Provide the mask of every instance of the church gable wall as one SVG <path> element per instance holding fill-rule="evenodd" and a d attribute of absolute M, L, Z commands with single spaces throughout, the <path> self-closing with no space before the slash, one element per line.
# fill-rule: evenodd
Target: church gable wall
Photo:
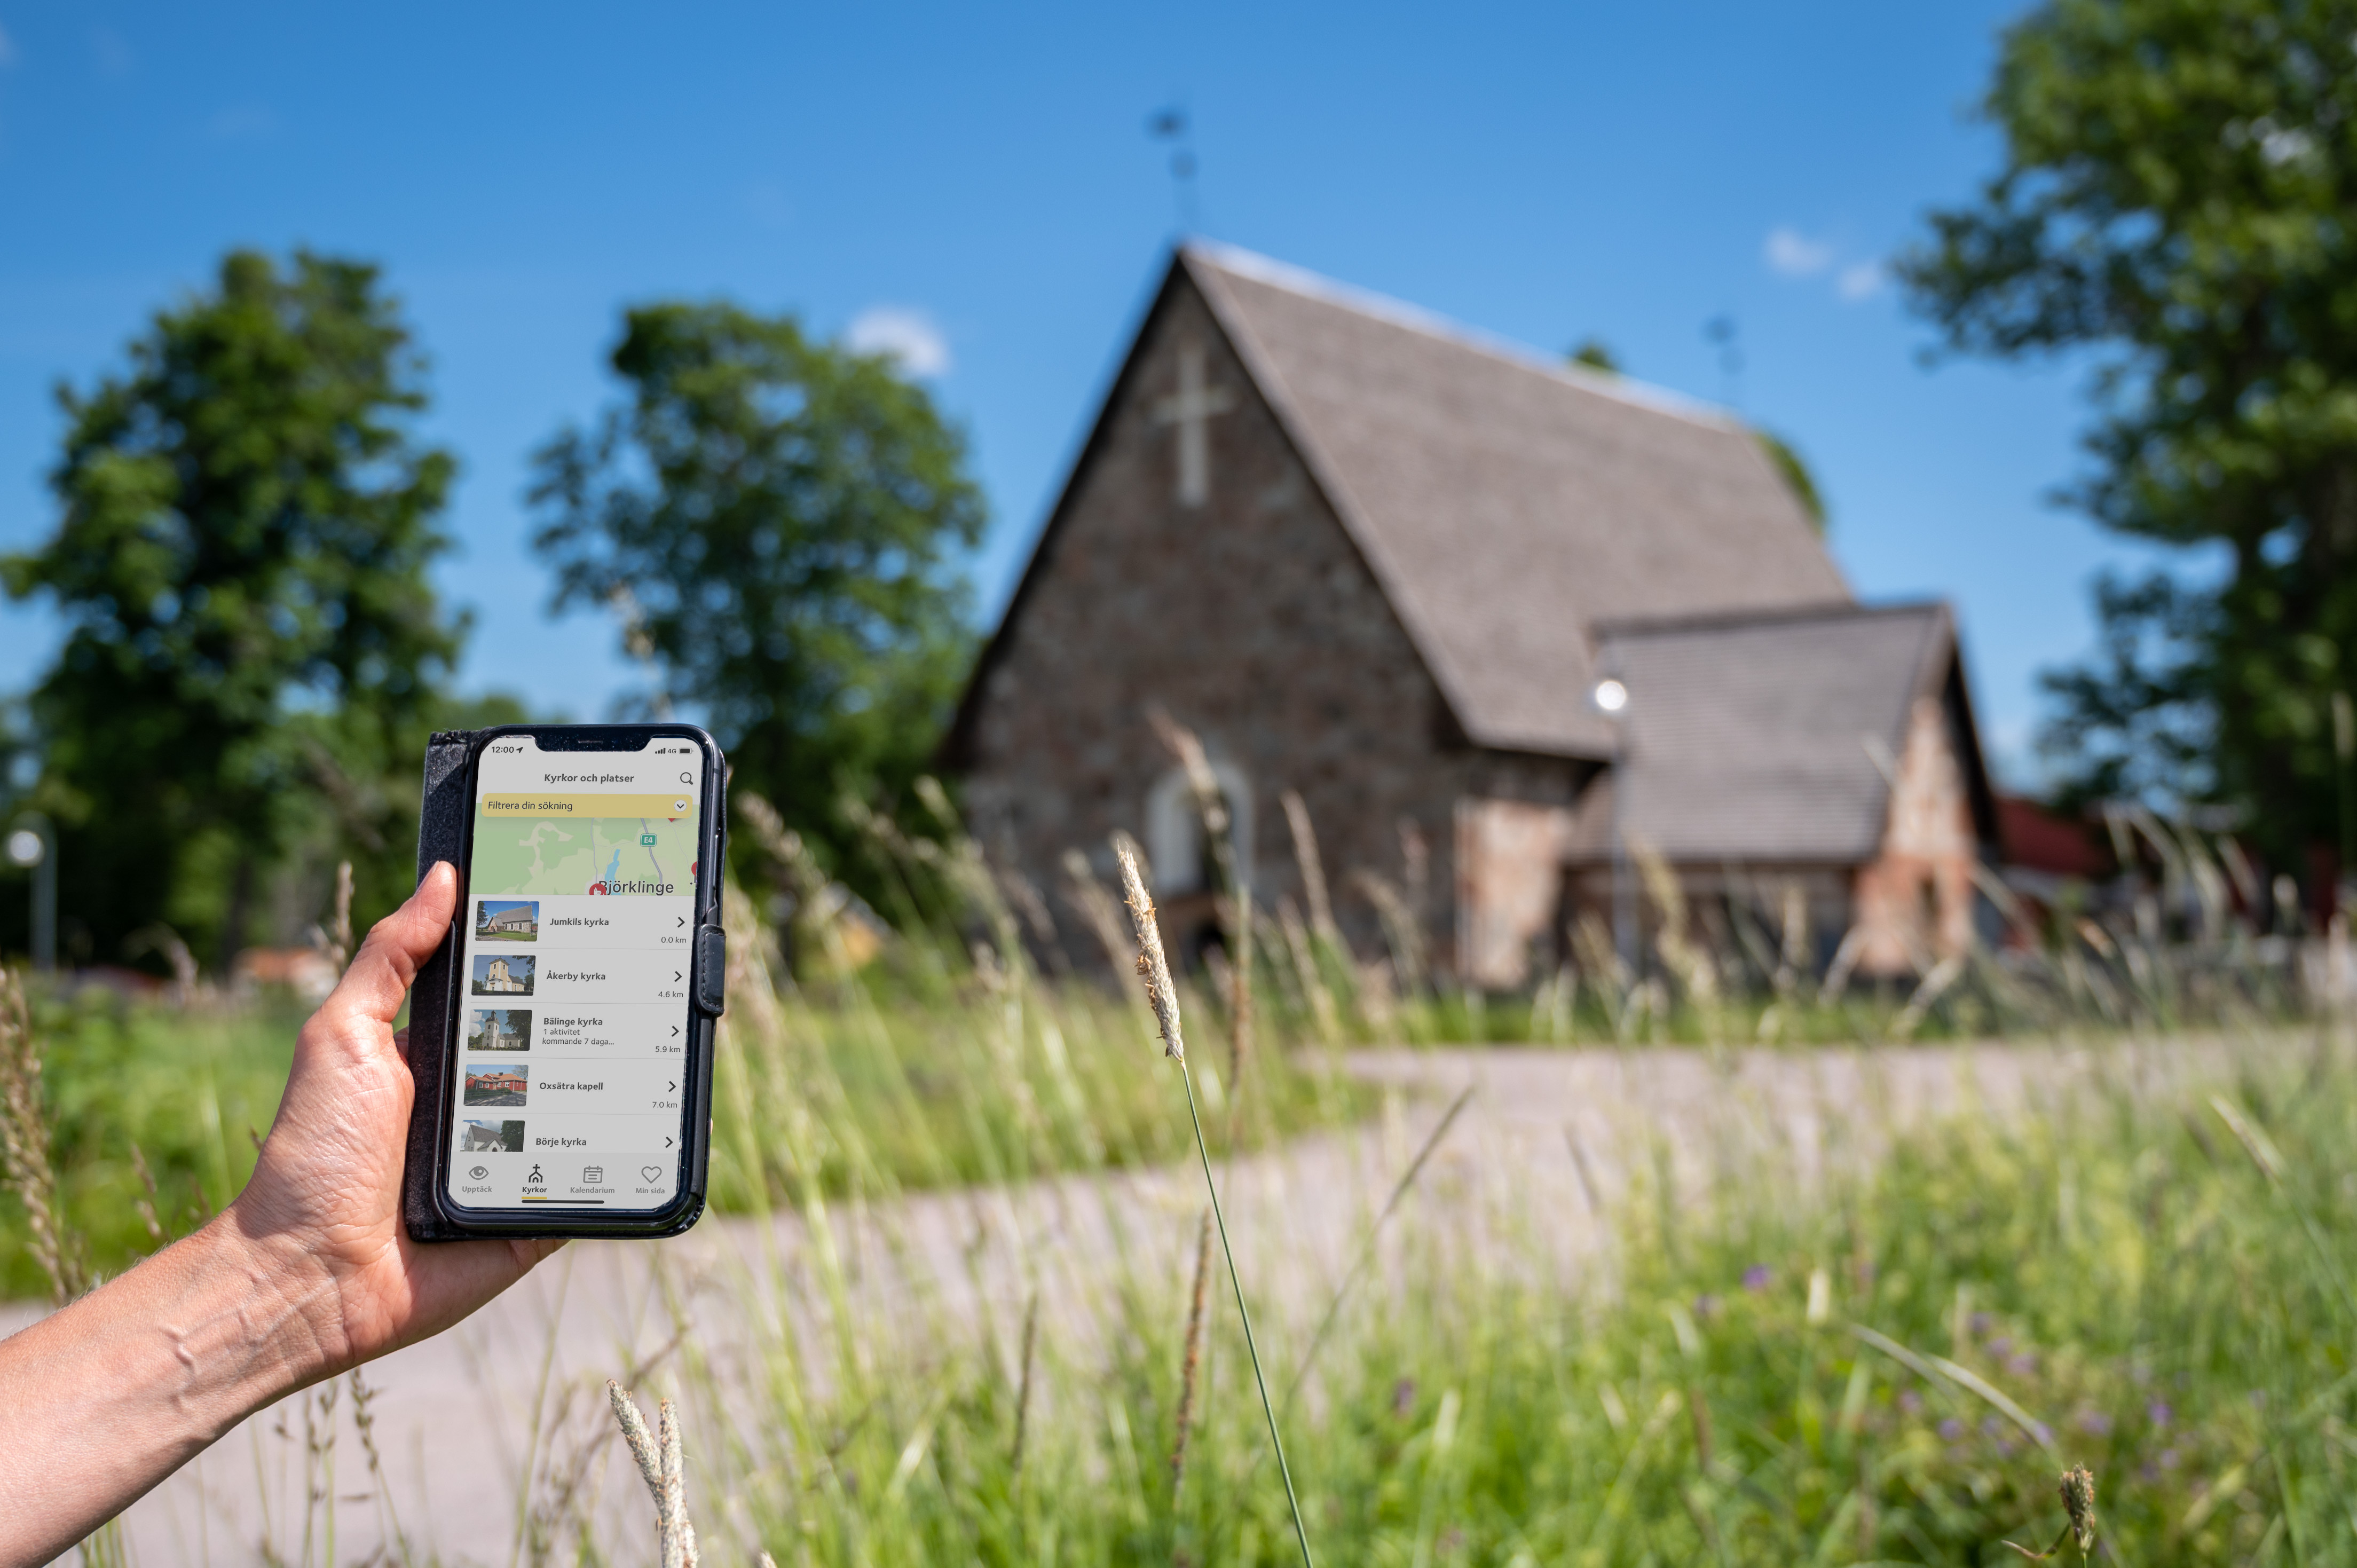
<path fill-rule="evenodd" d="M 1953 735 L 1953 718 L 1938 697 L 1916 698 L 1897 767 L 1880 855 L 1857 874 L 1855 902 L 1859 971 L 1872 975 L 1921 972 L 1932 961 L 1964 952 L 1972 941 L 1973 868 L 1978 855 L 1967 789 Z"/>
<path fill-rule="evenodd" d="M 1078 847 L 1108 872 L 1107 835 L 1121 828 L 1151 843 L 1150 804 L 1175 764 L 1147 719 L 1154 704 L 1199 732 L 1230 789 L 1243 789 L 1251 842 L 1240 846 L 1265 908 L 1283 895 L 1306 907 L 1279 796 L 1297 789 L 1308 806 L 1345 933 L 1364 951 L 1381 942 L 1372 905 L 1353 887 L 1354 873 L 1370 870 L 1420 893 L 1433 951 L 1449 951 L 1454 800 L 1477 782 L 1478 755 L 1456 743 L 1444 701 L 1377 584 L 1192 285 L 1179 279 L 1151 317 L 995 650 L 962 735 L 968 808 L 985 849 L 1052 891 L 1064 851 Z M 1183 382 L 1218 412 L 1201 415 L 1203 467 L 1186 473 L 1174 400 Z M 1192 867 L 1159 865 L 1165 907 L 1178 919 L 1201 922 L 1208 900 L 1185 901 Z M 1080 955 L 1082 925 L 1058 906 L 1067 948 Z M 1421 840 L 1430 863 L 1419 869 L 1403 840 Z M 1189 481 L 1202 485 L 1200 504 L 1188 504 Z"/>

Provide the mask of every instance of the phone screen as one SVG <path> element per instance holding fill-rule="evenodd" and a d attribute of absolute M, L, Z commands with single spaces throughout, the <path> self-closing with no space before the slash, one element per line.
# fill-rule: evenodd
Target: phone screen
<path fill-rule="evenodd" d="M 530 735 L 503 735 L 486 744 L 478 761 L 463 935 L 447 1193 L 456 1206 L 490 1208 L 658 1209 L 678 1192 L 690 1047 L 696 1036 L 690 991 L 705 755 L 693 741 L 659 736 L 636 751 L 544 750 Z"/>

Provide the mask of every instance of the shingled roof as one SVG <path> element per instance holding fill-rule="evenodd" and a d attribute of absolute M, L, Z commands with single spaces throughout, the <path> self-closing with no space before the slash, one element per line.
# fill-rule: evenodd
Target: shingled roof
<path fill-rule="evenodd" d="M 1724 414 L 1637 384 L 1485 339 L 1415 311 L 1232 249 L 1189 244 L 1174 263 L 1196 285 L 1383 587 L 1469 739 L 1483 746 L 1595 758 L 1609 753 L 1612 733 L 1586 700 L 1597 675 L 1590 635 L 1602 620 L 1849 605 L 1850 594 L 1797 500 L 1748 428 Z"/>
<path fill-rule="evenodd" d="M 1603 628 L 1598 635 L 1597 660 L 1630 689 L 1622 775 L 1585 804 L 1574 858 L 1599 858 L 1609 852 L 1611 785 L 1625 783 L 1622 827 L 1674 862 L 1758 861 L 1855 864 L 1874 858 L 1885 832 L 1890 788 L 1883 771 L 1901 752 L 1915 700 L 1927 696 L 1949 701 L 1961 720 L 1959 755 L 1981 837 L 1995 836 L 1994 803 L 1970 720 L 1953 620 L 1944 604 L 1932 603 Z"/>

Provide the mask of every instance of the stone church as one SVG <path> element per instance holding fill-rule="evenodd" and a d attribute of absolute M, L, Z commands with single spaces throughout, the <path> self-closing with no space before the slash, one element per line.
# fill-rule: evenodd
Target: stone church
<path fill-rule="evenodd" d="M 984 847 L 1045 886 L 1072 847 L 1108 866 L 1107 835 L 1124 828 L 1144 842 L 1167 909 L 1200 908 L 1209 864 L 1184 779 L 1150 720 L 1157 707 L 1200 736 L 1231 810 L 1233 861 L 1265 908 L 1305 897 L 1280 798 L 1297 790 L 1308 808 L 1344 933 L 1372 951 L 1385 893 L 1412 906 L 1437 970 L 1465 984 L 1512 989 L 1559 961 L 1583 915 L 1610 921 L 1618 844 L 1672 865 L 1708 937 L 1729 941 L 1736 911 L 1806 911 L 1813 956 L 1874 972 L 1919 971 L 1971 940 L 1975 865 L 1996 822 L 1951 614 L 1943 604 L 1858 605 L 1756 434 L 1718 410 L 1459 328 L 1418 311 L 1233 250 L 1190 243 L 1175 252 L 968 689 L 945 746 Z"/>

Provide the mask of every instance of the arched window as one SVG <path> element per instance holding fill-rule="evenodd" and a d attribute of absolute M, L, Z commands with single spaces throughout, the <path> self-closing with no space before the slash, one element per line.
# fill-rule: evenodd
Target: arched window
<path fill-rule="evenodd" d="M 1157 779 L 1146 800 L 1146 846 L 1157 894 L 1170 895 L 1216 890 L 1216 863 L 1205 840 L 1201 815 L 1185 770 L 1175 767 Z M 1231 764 L 1216 760 L 1210 765 L 1228 811 L 1231 848 L 1238 877 L 1248 886 L 1252 884 L 1253 798 L 1245 776 Z"/>

